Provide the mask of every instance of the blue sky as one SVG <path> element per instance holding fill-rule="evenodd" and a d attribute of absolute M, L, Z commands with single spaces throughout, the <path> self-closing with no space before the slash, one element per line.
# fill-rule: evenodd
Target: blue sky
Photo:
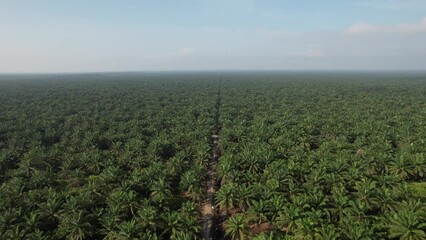
<path fill-rule="evenodd" d="M 426 69 L 426 1 L 422 0 L 332 0 L 328 1 L 308 0 L 289 1 L 285 0 L 164 0 L 148 1 L 138 0 L 0 0 L 0 72 L 68 72 L 177 70 L 270 69 L 292 70 L 313 69 Z"/>

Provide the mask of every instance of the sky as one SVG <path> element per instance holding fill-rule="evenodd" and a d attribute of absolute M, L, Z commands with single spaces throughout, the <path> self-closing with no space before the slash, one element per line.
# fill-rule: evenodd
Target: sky
<path fill-rule="evenodd" d="M 426 70 L 426 0 L 420 0 L 253 0 L 44 0 L 0 0 L 0 73 L 71 72 L 95 72 L 197 70 Z"/>

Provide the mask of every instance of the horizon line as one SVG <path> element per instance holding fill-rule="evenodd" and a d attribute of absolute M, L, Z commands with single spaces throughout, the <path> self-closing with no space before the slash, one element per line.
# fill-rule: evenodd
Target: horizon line
<path fill-rule="evenodd" d="M 210 73 L 217 72 L 215 73 L 225 72 L 223 73 L 230 72 L 344 72 L 348 73 L 353 72 L 368 72 L 372 73 L 375 72 L 379 73 L 394 72 L 415 72 L 417 73 L 422 72 L 426 73 L 426 69 L 211 69 L 197 70 L 189 69 L 187 70 L 134 70 L 112 71 L 74 71 L 68 72 L 64 71 L 52 72 L 0 72 L 0 76 L 3 75 L 70 75 L 93 74 L 110 74 L 141 73 Z"/>

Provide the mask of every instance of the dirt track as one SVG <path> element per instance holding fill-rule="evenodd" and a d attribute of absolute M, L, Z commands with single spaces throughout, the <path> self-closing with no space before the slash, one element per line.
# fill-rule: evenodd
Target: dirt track
<path fill-rule="evenodd" d="M 202 206 L 202 210 L 201 211 L 203 223 L 202 234 L 202 239 L 207 240 L 214 239 L 216 235 L 217 229 L 217 223 L 215 223 L 217 212 L 215 205 L 215 195 L 217 188 L 216 167 L 220 154 L 218 147 L 219 136 L 218 136 L 220 129 L 219 118 L 220 120 L 221 90 L 221 83 L 220 81 L 218 88 L 216 104 L 215 109 L 215 134 L 211 136 L 211 158 L 208 166 L 207 173 L 207 181 L 205 185 L 206 189 L 206 196 Z"/>

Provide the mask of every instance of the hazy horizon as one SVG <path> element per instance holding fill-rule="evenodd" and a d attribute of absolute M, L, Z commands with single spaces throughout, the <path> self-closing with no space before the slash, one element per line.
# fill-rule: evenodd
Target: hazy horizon
<path fill-rule="evenodd" d="M 304 0 L 300 1 L 269 1 L 247 0 L 226 1 L 178 0 L 142 1 L 94 0 L 89 2 L 80 0 L 70 1 L 41 0 L 37 1 L 5 0 L 0 2 L 0 29 L 2 33 L 0 40 L 0 72 L 4 74 L 140 72 L 207 71 L 397 71 L 426 71 L 426 1 L 416 0 L 381 0 L 341 1 L 335 0 L 324 2 Z"/>

